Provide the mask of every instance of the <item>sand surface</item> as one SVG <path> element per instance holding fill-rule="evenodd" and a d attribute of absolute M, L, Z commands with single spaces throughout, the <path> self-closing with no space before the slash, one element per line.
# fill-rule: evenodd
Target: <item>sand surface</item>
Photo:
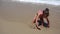
<path fill-rule="evenodd" d="M 60 34 L 60 6 L 49 5 L 43 4 L 38 4 L 26 3 L 18 2 L 14 2 L 7 0 L 9 1 L 0 0 L 0 34 Z M 46 8 L 47 6 L 50 10 L 50 14 L 49 18 L 50 22 L 50 28 L 46 29 L 47 28 L 42 28 L 41 30 L 33 29 L 32 26 L 32 21 L 35 13 L 40 9 L 42 10 Z"/>

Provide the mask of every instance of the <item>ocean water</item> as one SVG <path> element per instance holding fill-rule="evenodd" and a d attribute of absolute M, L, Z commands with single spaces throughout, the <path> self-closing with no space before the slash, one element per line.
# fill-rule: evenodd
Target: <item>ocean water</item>
<path fill-rule="evenodd" d="M 14 1 L 25 2 L 37 3 L 42 3 L 47 4 L 56 5 L 60 5 L 60 0 L 11 0 Z"/>

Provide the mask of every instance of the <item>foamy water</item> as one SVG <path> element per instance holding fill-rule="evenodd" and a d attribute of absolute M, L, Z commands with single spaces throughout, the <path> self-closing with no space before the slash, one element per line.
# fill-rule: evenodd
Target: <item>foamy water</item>
<path fill-rule="evenodd" d="M 60 5 L 60 0 L 11 0 L 14 1 L 25 2 L 37 3 L 42 3 L 54 5 Z"/>

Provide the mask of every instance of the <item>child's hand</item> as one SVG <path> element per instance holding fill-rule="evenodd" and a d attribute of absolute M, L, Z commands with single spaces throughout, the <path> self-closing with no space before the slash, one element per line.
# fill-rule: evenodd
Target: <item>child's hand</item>
<path fill-rule="evenodd" d="M 37 27 L 38 30 L 42 30 L 41 29 Z"/>
<path fill-rule="evenodd" d="M 42 30 L 37 26 L 36 24 L 36 28 L 39 30 Z"/>

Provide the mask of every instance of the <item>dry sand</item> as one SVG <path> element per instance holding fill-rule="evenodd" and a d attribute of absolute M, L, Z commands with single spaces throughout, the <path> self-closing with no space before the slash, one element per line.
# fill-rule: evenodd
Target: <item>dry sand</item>
<path fill-rule="evenodd" d="M 2 0 L 0 0 L 0 34 L 60 34 L 60 6 L 49 5 L 43 4 L 37 4 L 25 3 L 19 2 L 15 2 L 7 1 L 9 2 Z M 50 14 L 49 18 L 50 22 L 50 28 L 46 29 L 47 28 L 42 28 L 41 30 L 33 29 L 32 26 L 32 20 L 33 18 L 35 13 L 40 9 L 42 9 L 42 10 L 46 8 L 47 6 L 50 10 Z"/>

